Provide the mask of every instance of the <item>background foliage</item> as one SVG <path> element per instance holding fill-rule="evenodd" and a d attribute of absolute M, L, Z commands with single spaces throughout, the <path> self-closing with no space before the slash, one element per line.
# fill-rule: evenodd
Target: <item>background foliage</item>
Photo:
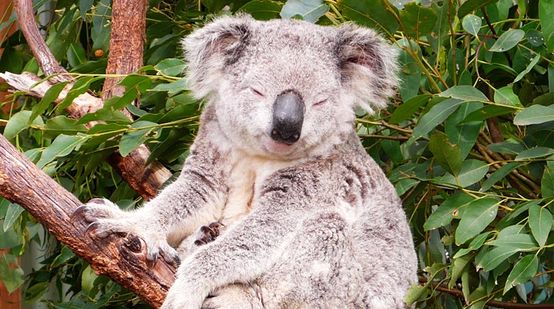
<path fill-rule="evenodd" d="M 180 73 L 185 65 L 180 58 L 179 39 L 215 15 L 248 12 L 258 19 L 299 18 L 325 25 L 334 25 L 349 21 L 375 28 L 400 49 L 402 84 L 390 107 L 376 115 L 359 115 L 358 131 L 368 152 L 381 164 L 402 198 L 412 227 L 419 258 L 421 285 L 411 289 L 406 301 L 417 302 L 418 308 L 483 308 L 488 300 L 524 303 L 553 303 L 553 276 L 554 122 L 554 0 L 446 0 L 442 1 L 324 0 L 234 0 L 174 1 L 150 0 L 144 68 L 122 80 L 127 90 L 125 96 L 108 101 L 105 108 L 80 120 L 68 119 L 61 108 L 50 104 L 62 87 L 54 88 L 41 101 L 17 92 L 0 103 L 0 131 L 31 159 L 83 201 L 99 196 L 108 197 L 125 209 L 141 201 L 104 160 L 113 150 L 125 155 L 143 142 L 152 149 L 152 159 L 159 160 L 175 172 L 179 170 L 197 126 L 199 103 L 190 97 Z M 9 253 L 0 257 L 0 277 L 10 291 L 23 284 L 26 300 L 46 302 L 56 308 L 95 308 L 107 306 L 142 306 L 134 296 L 106 278 L 96 276 L 88 265 L 49 237 L 40 225 L 17 205 L 0 199 L 0 248 L 9 248 Z M 79 79 L 69 94 L 99 91 L 103 82 L 110 31 L 110 0 L 35 1 L 37 9 L 48 3 L 54 7 L 44 12 L 50 17 L 44 25 L 47 41 L 58 60 Z M 3 42 L 4 52 L 0 60 L 0 71 L 39 73 L 21 33 L 17 32 Z M 31 242 L 46 248 L 39 267 L 27 274 L 13 264 L 28 248 Z M 136 120 L 132 123 L 115 110 L 128 105 Z M 97 119 L 105 123 L 86 130 L 84 123 Z M 129 104 L 135 98 L 140 98 L 141 108 L 132 108 Z"/>

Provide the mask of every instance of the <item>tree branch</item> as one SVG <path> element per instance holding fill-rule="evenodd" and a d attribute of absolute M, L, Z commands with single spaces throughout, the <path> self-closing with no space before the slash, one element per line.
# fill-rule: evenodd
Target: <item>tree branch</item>
<path fill-rule="evenodd" d="M 149 166 L 145 165 L 150 155 L 149 149 L 142 145 L 137 149 L 124 158 L 115 153 L 110 160 L 130 186 L 144 198 L 149 199 L 153 198 L 161 187 L 171 176 L 171 172 L 158 162 L 152 162 Z M 64 68 L 60 66 L 47 46 L 40 34 L 34 19 L 32 0 L 15 0 L 15 8 L 18 19 L 18 23 L 29 45 L 43 72 L 48 76 L 55 74 L 51 79 L 55 82 L 72 81 L 71 77 Z M 134 51 L 140 50 L 140 55 L 133 57 L 132 65 L 126 66 L 119 65 L 121 61 L 117 61 L 112 66 L 119 71 L 114 73 L 131 73 L 140 67 L 142 63 L 142 56 L 144 27 L 133 30 L 141 39 L 133 39 L 134 44 L 128 45 L 123 39 L 132 36 L 130 32 L 118 34 L 119 28 L 116 20 L 114 25 L 111 44 L 117 44 L 121 54 L 129 56 L 127 46 Z M 19 90 L 28 91 L 34 96 L 43 97 L 46 90 L 52 86 L 51 82 L 36 83 L 42 79 L 27 73 L 18 75 L 6 72 L 2 77 L 13 87 Z M 138 8 L 141 12 L 138 17 L 133 17 L 133 24 L 123 23 L 124 27 L 131 29 L 140 19 L 145 25 L 146 4 L 143 0 L 116 0 L 114 4 L 114 17 L 118 16 L 122 19 L 128 18 L 137 12 L 129 8 Z M 68 107 L 69 116 L 73 118 L 79 118 L 88 113 L 96 111 L 104 106 L 101 100 L 89 94 L 83 94 Z M 61 102 L 71 87 L 71 82 L 56 101 Z M 119 81 L 108 78 L 107 83 L 115 84 Z M 123 88 L 117 88 L 120 94 Z M 140 59 L 140 64 L 138 64 L 136 59 Z M 124 12 L 122 16 L 119 12 Z M 130 114 L 125 111 L 130 118 Z"/>
<path fill-rule="evenodd" d="M 0 195 L 11 201 L 19 204 L 44 225 L 58 240 L 66 245 L 73 251 L 90 263 L 97 273 L 108 276 L 125 287 L 133 291 L 146 302 L 155 307 L 159 307 L 163 301 L 168 290 L 175 278 L 175 266 L 165 262 L 163 258 L 158 259 L 153 265 L 147 262 L 144 250 L 145 246 L 140 239 L 132 235 L 128 235 L 123 238 L 113 236 L 105 240 L 92 239 L 86 232 L 87 224 L 74 212 L 81 203 L 78 199 L 53 180 L 15 149 L 4 137 L 0 135 Z"/>

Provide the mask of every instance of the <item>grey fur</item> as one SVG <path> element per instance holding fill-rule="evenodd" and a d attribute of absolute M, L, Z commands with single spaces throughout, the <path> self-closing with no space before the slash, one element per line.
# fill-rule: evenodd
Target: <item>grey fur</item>
<path fill-rule="evenodd" d="M 161 251 L 169 261 L 177 256 L 176 245 L 182 260 L 176 280 L 165 301 L 164 308 L 404 308 L 403 298 L 408 287 L 416 281 L 416 258 L 408 224 L 395 190 L 376 163 L 366 154 L 354 131 L 354 108 L 360 107 L 369 111 L 385 106 L 397 83 L 396 51 L 371 30 L 349 24 L 337 28 L 319 26 L 300 21 L 278 20 L 259 22 L 247 16 L 218 18 L 183 40 L 188 66 L 189 87 L 198 98 L 207 98 L 208 102 L 201 119 L 201 127 L 179 178 L 143 207 L 131 212 L 123 212 L 107 201 L 90 203 L 85 206 L 87 220 L 95 222 L 94 231 L 100 238 L 115 232 L 135 233 L 146 241 L 150 258 L 156 258 Z M 291 88 L 301 94 L 306 107 L 301 139 L 289 147 L 274 143 L 269 137 L 272 104 L 278 94 Z M 200 246 L 193 245 L 200 226 L 222 221 L 226 228 L 213 242 Z"/>

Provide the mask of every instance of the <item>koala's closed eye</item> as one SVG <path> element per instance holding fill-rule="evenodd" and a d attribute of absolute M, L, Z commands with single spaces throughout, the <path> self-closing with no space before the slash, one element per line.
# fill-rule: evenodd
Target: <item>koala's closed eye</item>
<path fill-rule="evenodd" d="M 320 106 L 324 104 L 328 101 L 328 98 L 324 98 L 326 99 L 322 99 L 316 100 L 314 104 L 312 105 L 315 106 Z"/>
<path fill-rule="evenodd" d="M 261 97 L 265 97 L 265 95 L 259 90 L 255 88 L 251 87 L 249 87 L 249 91 L 256 95 Z"/>

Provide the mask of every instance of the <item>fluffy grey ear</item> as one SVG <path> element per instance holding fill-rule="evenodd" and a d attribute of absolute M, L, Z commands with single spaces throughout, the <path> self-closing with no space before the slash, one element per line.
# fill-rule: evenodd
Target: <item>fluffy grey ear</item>
<path fill-rule="evenodd" d="M 216 81 L 219 80 L 225 66 L 230 65 L 237 61 L 240 57 L 245 47 L 249 42 L 251 34 L 253 19 L 247 15 L 232 17 L 227 16 L 219 18 L 207 24 L 202 28 L 196 30 L 182 41 L 185 57 L 188 63 L 187 69 L 188 85 L 195 97 L 200 98 L 204 97 L 214 90 Z"/>
<path fill-rule="evenodd" d="M 397 72 L 397 59 L 398 51 L 387 43 L 374 31 L 370 29 L 364 28 L 351 24 L 345 24 L 338 29 L 335 52 L 337 56 L 343 84 L 351 93 L 354 97 L 354 104 L 364 109 L 370 113 L 376 108 L 382 108 L 386 106 L 388 102 L 388 98 L 395 94 L 395 89 L 398 83 Z"/>

